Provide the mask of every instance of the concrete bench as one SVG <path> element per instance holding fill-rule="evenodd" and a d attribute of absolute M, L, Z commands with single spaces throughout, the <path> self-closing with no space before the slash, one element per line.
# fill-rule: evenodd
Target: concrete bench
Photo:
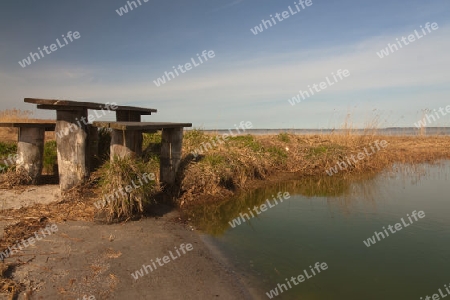
<path fill-rule="evenodd" d="M 55 131 L 56 122 L 38 121 L 33 122 L 4 122 L 0 123 L 0 127 L 18 128 L 18 138 L 17 153 L 18 157 L 16 163 L 16 171 L 21 172 L 25 171 L 31 178 L 34 185 L 41 176 L 43 165 L 45 131 Z"/>
<path fill-rule="evenodd" d="M 183 130 L 184 127 L 192 127 L 192 123 L 178 123 L 156 122 L 105 122 L 95 121 L 92 126 L 112 129 L 111 148 L 111 160 L 115 157 L 139 157 L 142 153 L 142 133 L 147 132 L 154 132 L 158 130 L 162 130 L 162 140 L 160 162 L 160 178 L 162 183 L 167 184 L 174 184 L 177 170 L 181 161 Z"/>

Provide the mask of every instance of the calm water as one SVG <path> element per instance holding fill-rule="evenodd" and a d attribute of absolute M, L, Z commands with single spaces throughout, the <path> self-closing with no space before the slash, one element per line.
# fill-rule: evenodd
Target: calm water
<path fill-rule="evenodd" d="M 273 299 L 418 299 L 436 293 L 450 282 L 450 161 L 437 166 L 422 166 L 384 174 L 374 177 L 348 181 L 336 178 L 318 178 L 287 182 L 240 196 L 233 200 L 213 207 L 200 207 L 192 212 L 197 223 L 208 234 L 209 238 L 247 280 L 250 287 L 256 290 L 257 299 L 269 299 L 266 293 L 275 288 L 278 283 L 285 283 L 285 278 L 298 277 L 306 268 L 310 276 L 309 266 L 317 262 L 327 262 L 328 269 L 297 285 L 291 284 L 292 288 Z M 291 198 L 262 213 L 253 219 L 233 228 L 228 223 L 250 207 L 261 204 L 279 191 L 291 193 Z M 383 226 L 394 225 L 401 222 L 401 217 L 409 225 L 368 247 L 363 242 L 374 235 L 374 231 L 381 232 Z M 406 216 L 415 210 L 425 212 L 425 217 L 411 223 Z"/>
<path fill-rule="evenodd" d="M 263 135 L 268 134 L 276 134 L 284 132 L 295 134 L 309 135 L 313 134 L 317 134 L 346 133 L 348 130 L 338 129 L 247 129 L 243 134 Z M 392 127 L 390 128 L 380 128 L 376 130 L 376 133 L 382 135 L 392 135 L 396 136 L 401 135 L 410 135 L 415 136 L 419 134 L 419 130 L 414 127 Z M 450 127 L 426 127 L 424 134 L 427 135 L 450 135 Z M 215 134 L 216 133 L 218 134 L 229 133 L 229 130 L 203 130 L 206 132 Z M 352 134 L 367 134 L 367 131 L 364 129 L 351 129 Z M 237 134 L 237 131 L 232 127 L 232 134 Z"/>

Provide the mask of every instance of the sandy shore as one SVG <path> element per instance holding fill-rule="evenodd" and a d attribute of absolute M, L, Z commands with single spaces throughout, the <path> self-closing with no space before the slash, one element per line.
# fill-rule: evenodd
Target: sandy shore
<path fill-rule="evenodd" d="M 56 224 L 59 231 L 38 241 L 33 245 L 6 259 L 5 263 L 15 262 L 20 264 L 15 268 L 11 278 L 27 287 L 28 292 L 21 292 L 18 299 L 81 299 L 85 297 L 93 296 L 97 299 L 252 299 L 237 275 L 216 256 L 202 240 L 200 234 L 189 226 L 176 222 L 179 213 L 171 211 L 158 218 L 146 218 L 121 224 L 105 225 L 81 221 L 69 221 Z M 162 259 L 172 250 L 175 257 L 174 247 L 179 248 L 183 244 L 192 244 L 193 249 L 170 261 L 136 280 L 130 275 L 158 258 Z"/>

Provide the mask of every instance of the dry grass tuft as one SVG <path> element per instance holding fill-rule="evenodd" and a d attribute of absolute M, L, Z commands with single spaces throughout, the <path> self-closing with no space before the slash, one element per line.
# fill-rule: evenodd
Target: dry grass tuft
<path fill-rule="evenodd" d="M 1 183 L 4 184 L 9 188 L 12 188 L 17 187 L 23 185 L 27 185 L 32 183 L 32 179 L 24 169 L 21 169 L 11 168 L 6 171 L 5 177 L 5 181 Z"/>
<path fill-rule="evenodd" d="M 10 273 L 12 268 L 16 265 L 12 264 L 6 264 L 2 262 L 0 262 L 0 294 L 4 294 L 8 295 L 8 300 L 12 300 L 16 298 L 20 290 L 21 286 L 13 280 L 9 278 L 8 273 Z"/>
<path fill-rule="evenodd" d="M 110 222 L 127 219 L 140 215 L 144 212 L 144 206 L 150 203 L 152 196 L 156 190 L 156 181 L 151 181 L 145 182 L 145 174 L 155 173 L 151 171 L 148 164 L 138 159 L 125 158 L 123 159 L 116 158 L 112 161 L 105 163 L 99 171 L 101 175 L 101 184 L 103 194 L 107 200 L 107 196 L 112 196 L 112 201 L 104 202 L 105 208 L 103 209 L 106 214 L 107 221 Z M 138 189 L 131 186 L 133 182 L 140 187 Z M 127 187 L 132 187 L 132 189 L 127 191 Z"/>

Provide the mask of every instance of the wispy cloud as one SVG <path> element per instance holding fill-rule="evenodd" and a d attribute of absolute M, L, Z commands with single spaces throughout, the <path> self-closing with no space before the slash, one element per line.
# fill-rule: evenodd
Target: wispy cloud
<path fill-rule="evenodd" d="M 213 61 L 184 77 L 168 82 L 165 87 L 157 88 L 150 81 L 161 74 L 148 72 L 144 73 L 136 72 L 133 78 L 127 75 L 127 83 L 109 86 L 107 82 L 97 85 L 91 85 L 91 78 L 102 78 L 114 70 L 119 73 L 127 71 L 117 66 L 106 69 L 73 68 L 68 66 L 66 72 L 61 68 L 51 70 L 27 73 L 23 78 L 35 79 L 39 77 L 50 84 L 58 82 L 56 89 L 64 89 L 72 85 L 77 94 L 92 94 L 93 98 L 101 94 L 107 97 L 123 93 L 131 96 L 147 94 L 165 98 L 178 98 L 186 93 L 224 93 L 224 97 L 246 95 L 273 95 L 281 99 L 287 94 L 297 91 L 319 81 L 338 69 L 349 69 L 353 78 L 333 87 L 333 91 L 348 91 L 367 90 L 397 87 L 427 86 L 450 83 L 450 79 L 447 75 L 450 58 L 446 51 L 450 46 L 450 40 L 442 38 L 450 34 L 449 28 L 442 28 L 435 36 L 431 35 L 392 54 L 388 57 L 381 59 L 375 53 L 388 42 L 395 40 L 395 36 L 372 39 L 355 44 L 326 50 L 323 55 L 319 55 L 311 59 L 310 52 L 295 52 L 278 55 L 269 55 L 236 61 L 228 61 L 225 57 L 217 62 Z M 16 76 L 0 74 L 7 82 Z M 49 89 L 44 84 L 39 89 Z M 339 53 L 330 57 L 329 52 Z M 321 53 L 319 48 L 315 53 Z"/>
<path fill-rule="evenodd" d="M 169 82 L 164 87 L 156 88 L 151 81 L 161 74 L 147 70 L 134 71 L 132 76 L 125 67 L 113 66 L 107 69 L 99 68 L 67 66 L 64 72 L 61 68 L 27 73 L 19 79 L 13 74 L 0 74 L 0 89 L 4 90 L 2 103 L 4 107 L 16 106 L 25 97 L 64 97 L 75 100 L 116 101 L 121 104 L 137 104 L 170 111 L 184 117 L 186 109 L 201 105 L 202 110 L 197 112 L 193 120 L 208 120 L 208 116 L 217 116 L 218 107 L 222 107 L 220 114 L 223 119 L 236 119 L 235 107 L 252 108 L 239 110 L 238 115 L 252 115 L 266 119 L 276 113 L 298 121 L 298 114 L 307 108 L 309 112 L 328 114 L 335 108 L 343 108 L 353 98 L 361 103 L 366 100 L 350 96 L 365 94 L 364 99 L 376 99 L 372 107 L 392 109 L 393 99 L 397 108 L 405 110 L 447 105 L 450 82 L 448 71 L 450 60 L 446 49 L 450 49 L 450 40 L 446 38 L 450 33 L 450 27 L 440 26 L 439 30 L 410 45 L 403 48 L 387 57 L 381 59 L 375 54 L 388 43 L 394 41 L 401 33 L 369 39 L 345 46 L 309 51 L 299 51 L 281 54 L 273 54 L 230 61 L 224 55 L 186 75 Z M 292 109 L 287 100 L 297 94 L 299 89 L 306 90 L 307 86 L 321 81 L 337 69 L 347 69 L 352 73 L 350 77 L 302 103 L 299 107 Z M 91 78 L 107 78 L 110 72 L 127 75 L 127 81 L 120 84 L 104 80 L 96 82 Z M 27 85 L 23 82 L 40 75 L 39 84 Z M 418 88 L 427 95 L 433 95 L 420 102 L 423 95 L 417 93 Z M 397 90 L 395 94 L 386 92 L 393 89 Z"/>
<path fill-rule="evenodd" d="M 219 11 L 224 9 L 229 8 L 233 6 L 237 5 L 243 2 L 245 0 L 236 0 L 231 2 L 214 9 L 210 11 L 210 13 Z"/>

